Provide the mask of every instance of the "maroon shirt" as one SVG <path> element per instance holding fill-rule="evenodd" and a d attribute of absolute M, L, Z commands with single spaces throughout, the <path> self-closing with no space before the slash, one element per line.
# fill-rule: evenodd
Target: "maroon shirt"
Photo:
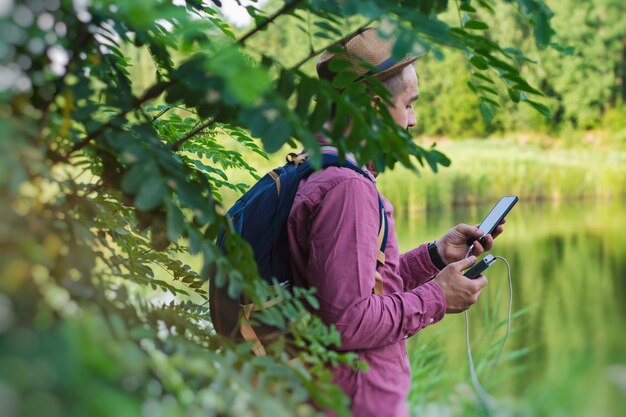
<path fill-rule="evenodd" d="M 295 286 L 316 288 L 320 307 L 317 312 L 325 323 L 335 325 L 341 335 L 341 350 L 353 351 L 370 366 L 367 372 L 360 372 L 343 365 L 333 370 L 334 380 L 351 400 L 352 415 L 359 417 L 401 417 L 409 415 L 406 402 L 411 378 L 405 343 L 405 339 L 415 334 L 421 329 L 442 319 L 446 310 L 444 294 L 437 284 L 430 281 L 439 271 L 431 262 L 426 245 L 422 245 L 404 254 L 400 254 L 394 227 L 392 204 L 382 197 L 389 223 L 388 241 L 385 251 L 386 265 L 377 268 L 383 279 L 384 294 L 372 295 L 377 264 L 379 220 L 377 191 L 374 183 L 358 173 L 346 168 L 330 167 L 311 175 L 300 183 L 288 222 L 288 232 Z"/>

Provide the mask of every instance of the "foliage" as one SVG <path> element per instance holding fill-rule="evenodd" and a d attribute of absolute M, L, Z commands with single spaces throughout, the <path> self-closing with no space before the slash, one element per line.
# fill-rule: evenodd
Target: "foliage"
<path fill-rule="evenodd" d="M 220 202 L 221 189 L 243 190 L 246 186 L 229 182 L 225 168 L 255 173 L 232 142 L 261 154 L 298 142 L 307 147 L 314 162 L 319 162 L 319 149 L 314 135 L 328 118 L 332 101 L 338 105 L 335 127 L 329 134 L 342 154 L 352 150 L 360 161 L 372 160 L 380 171 L 399 163 L 413 170 L 427 165 L 434 170 L 449 160 L 434 148 L 422 148 L 393 123 L 386 109 L 371 107 L 368 88 L 385 96 L 378 82 L 351 84 L 351 75 L 344 73 L 333 84 L 305 74 L 298 68 L 320 52 L 314 49 L 299 64 L 289 67 L 263 53 L 255 60 L 247 49 L 248 43 L 285 14 L 301 20 L 312 19 L 316 31 L 307 35 L 321 39 L 338 38 L 340 22 L 350 18 L 382 19 L 381 26 L 400 35 L 394 51 L 401 57 L 417 42 L 434 49 L 437 45 L 460 49 L 470 56 L 476 74 L 496 79 L 510 91 L 540 94 L 522 78 L 516 66 L 521 55 L 507 51 L 481 34 L 486 24 L 472 16 L 454 28 L 437 18 L 448 6 L 448 1 L 288 1 L 270 16 L 253 6 L 247 7 L 257 25 L 237 40 L 219 15 L 220 2 L 145 0 L 131 2 L 113 1 L 32 0 L 3 3 L 0 11 L 2 82 L 0 86 L 0 190 L 4 204 L 0 208 L 0 312 L 0 398 L 11 400 L 10 415 L 51 414 L 68 415 L 152 414 L 289 416 L 316 414 L 314 405 L 348 415 L 347 400 L 331 382 L 327 364 L 354 363 L 354 354 L 338 354 L 339 334 L 323 324 L 304 305 L 313 301 L 311 289 L 283 293 L 287 302 L 267 311 L 260 320 L 283 328 L 291 337 L 276 340 L 266 357 L 252 357 L 249 345 L 237 345 L 214 334 L 206 309 L 206 279 L 214 273 L 230 293 L 259 303 L 269 293 L 258 277 L 249 246 L 233 233 Z M 550 10 L 539 0 L 520 0 L 522 18 L 531 23 L 537 45 L 543 47 L 551 42 Z M 151 56 L 153 82 L 143 89 L 130 74 L 134 64 L 131 50 Z M 223 226 L 232 235 L 226 256 L 215 245 L 214 238 Z M 478 88 L 483 112 L 489 119 L 494 101 L 490 91 Z M 488 1 L 461 1 L 461 10 L 493 9 Z M 294 363 L 284 351 L 289 342 L 300 350 Z M 198 267 L 180 261 L 187 253 L 196 256 Z M 342 126 L 352 120 L 352 132 L 344 138 Z"/>
<path fill-rule="evenodd" d="M 490 38 L 508 47 L 513 46 L 523 50 L 528 59 L 539 64 L 521 69 L 522 74 L 534 85 L 538 86 L 550 96 L 540 101 L 553 109 L 551 118 L 539 117 L 534 109 L 523 106 L 517 107 L 510 101 L 496 99 L 505 110 L 495 115 L 493 123 L 476 126 L 474 122 L 480 117 L 480 109 L 473 105 L 473 100 L 463 88 L 465 83 L 477 81 L 466 71 L 458 71 L 464 60 L 459 54 L 447 53 L 441 61 L 428 58 L 420 62 L 417 66 L 425 102 L 439 104 L 433 108 L 419 108 L 417 112 L 417 134 L 440 135 L 455 137 L 483 137 L 490 134 L 500 134 L 513 131 L 534 132 L 568 135 L 573 130 L 583 130 L 605 128 L 613 132 L 618 132 L 613 123 L 615 112 L 619 112 L 626 100 L 626 68 L 624 64 L 626 33 L 626 25 L 622 17 L 626 11 L 623 1 L 607 0 L 580 3 L 570 0 L 555 0 L 548 2 L 556 13 L 552 21 L 558 33 L 558 41 L 567 48 L 558 47 L 564 54 L 553 48 L 539 50 L 530 39 L 524 22 L 514 10 L 501 4 L 494 5 L 494 16 L 485 15 L 485 19 L 491 26 L 488 32 Z M 459 111 L 444 104 L 459 102 Z M 438 75 L 444 72 L 453 76 L 454 81 Z M 452 21 L 457 17 L 449 12 L 445 19 Z M 488 83 L 492 87 L 506 95 L 502 88 Z M 443 125 L 442 120 L 449 121 Z"/>
<path fill-rule="evenodd" d="M 620 17 L 624 15 L 624 2 L 609 0 L 582 4 L 568 0 L 553 0 L 547 3 L 557 12 L 552 20 L 559 36 L 552 41 L 561 43 L 554 48 L 540 49 L 531 38 L 525 21 L 516 10 L 503 3 L 493 3 L 493 14 L 479 8 L 476 15 L 489 24 L 489 29 L 481 32 L 511 52 L 523 50 L 525 57 L 520 55 L 520 62 L 513 64 L 533 86 L 538 86 L 548 95 L 537 100 L 551 108 L 552 117 L 548 118 L 530 106 L 518 106 L 509 95 L 505 85 L 497 85 L 481 78 L 481 74 L 472 74 L 473 67 L 464 51 L 434 49 L 416 64 L 420 85 L 420 101 L 416 107 L 417 135 L 471 138 L 505 134 L 509 132 L 538 132 L 567 137 L 571 132 L 602 128 L 614 133 L 622 130 L 614 125 L 615 115 L 620 113 L 626 98 L 626 68 L 624 64 L 626 25 Z M 303 30 L 307 22 L 293 18 L 281 22 L 281 28 L 269 29 L 265 37 L 252 40 L 251 45 L 289 64 L 299 62 L 306 54 L 304 46 L 310 42 Z M 483 87 L 473 87 L 495 100 L 504 110 L 495 113 L 490 124 L 482 118 L 479 95 L 467 87 L 469 82 Z M 459 24 L 459 14 L 454 7 L 439 16 L 448 25 Z M 346 22 L 341 30 L 351 31 L 364 21 Z M 313 62 L 302 66 L 303 72 L 314 73 Z M 491 88 L 500 93 L 498 97 L 482 88 Z M 320 41 L 314 37 L 311 41 L 315 48 Z M 539 65 L 526 65 L 531 60 Z"/>

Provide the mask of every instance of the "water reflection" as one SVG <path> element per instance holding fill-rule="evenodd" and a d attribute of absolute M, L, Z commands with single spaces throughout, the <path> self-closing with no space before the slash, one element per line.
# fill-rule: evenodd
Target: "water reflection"
<path fill-rule="evenodd" d="M 505 349 L 504 360 L 495 376 L 490 378 L 483 372 L 484 385 L 498 396 L 515 396 L 520 406 L 531 414 L 597 415 L 618 416 L 626 409 L 626 394 L 615 376 L 626 364 L 626 202 L 564 202 L 558 205 L 546 204 L 526 204 L 522 199 L 508 216 L 505 234 L 498 238 L 493 253 L 507 258 L 511 264 L 514 290 L 514 309 L 519 313 L 513 324 L 514 331 Z M 487 273 L 490 283 L 479 302 L 470 312 L 472 343 L 482 370 L 486 371 L 489 359 L 497 349 L 496 341 L 503 333 L 507 298 L 506 269 L 500 261 Z M 422 332 L 409 346 L 411 354 L 419 354 L 422 345 L 429 344 L 440 350 L 443 359 L 437 372 L 446 376 L 430 398 L 441 398 L 467 379 L 467 359 L 465 355 L 464 323 L 461 315 L 449 315 L 439 324 Z M 437 237 L 454 224 L 461 222 L 478 223 L 491 208 L 487 207 L 457 208 L 445 211 L 424 213 L 407 218 L 397 215 L 396 226 L 400 248 L 406 250 Z M 420 401 L 414 396 L 411 401 Z"/>

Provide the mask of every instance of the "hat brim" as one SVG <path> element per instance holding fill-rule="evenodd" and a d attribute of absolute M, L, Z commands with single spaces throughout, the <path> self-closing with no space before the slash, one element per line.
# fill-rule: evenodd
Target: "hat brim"
<path fill-rule="evenodd" d="M 368 66 L 369 71 L 363 66 L 364 71 L 357 75 L 357 77 L 353 82 L 357 82 L 361 81 L 367 77 L 375 78 L 380 81 L 385 81 L 400 72 L 407 66 L 412 64 L 424 55 L 417 56 L 413 55 L 404 58 L 398 61 L 388 60 L 388 65 L 386 61 L 374 68 L 370 63 Z M 330 60 L 324 60 L 325 62 L 319 64 L 317 68 L 318 76 L 331 82 L 339 73 L 334 72 L 329 68 Z M 364 63 L 361 65 L 367 65 Z"/>
<path fill-rule="evenodd" d="M 390 78 L 402 71 L 406 67 L 414 63 L 419 57 L 414 56 L 412 57 L 407 57 L 395 63 L 388 68 L 384 70 L 372 73 L 373 74 L 366 74 L 371 76 L 381 81 L 385 81 Z"/>
<path fill-rule="evenodd" d="M 368 75 L 374 78 L 381 82 L 383 82 L 389 79 L 395 75 L 399 73 L 406 67 L 412 64 L 422 57 L 424 55 L 417 56 L 407 57 L 401 60 L 394 64 L 390 67 L 382 71 L 378 72 L 364 74 L 355 79 L 353 82 L 356 83 L 363 81 Z M 315 101 L 317 101 L 317 97 L 315 95 L 311 98 Z"/>

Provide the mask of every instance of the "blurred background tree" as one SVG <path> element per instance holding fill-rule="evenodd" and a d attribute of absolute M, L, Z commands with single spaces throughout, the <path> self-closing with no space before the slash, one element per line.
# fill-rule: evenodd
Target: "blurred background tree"
<path fill-rule="evenodd" d="M 492 135 L 505 135 L 512 132 L 535 133 L 557 135 L 594 129 L 607 128 L 612 135 L 623 130 L 626 126 L 624 103 L 626 99 L 624 87 L 626 82 L 625 55 L 626 26 L 622 18 L 626 12 L 626 5 L 620 1 L 578 2 L 560 0 L 547 2 L 556 15 L 552 21 L 560 42 L 565 48 L 538 49 L 528 31 L 528 27 L 515 11 L 503 4 L 494 4 L 495 14 L 485 16 L 491 27 L 490 36 L 505 47 L 514 46 L 522 50 L 536 65 L 528 65 L 522 71 L 525 77 L 549 96 L 546 102 L 550 105 L 553 115 L 549 119 L 524 106 L 515 106 L 511 100 L 499 100 L 505 110 L 497 114 L 493 124 L 479 123 L 479 110 L 469 92 L 462 87 L 471 80 L 470 74 L 462 69 L 464 59 L 461 54 L 450 52 L 439 62 L 432 54 L 417 65 L 418 74 L 423 81 L 424 99 L 435 106 L 425 106 L 417 112 L 419 134 L 465 138 Z M 454 12 L 448 12 L 449 19 L 454 20 Z M 446 73 L 451 77 L 437 76 Z"/>

